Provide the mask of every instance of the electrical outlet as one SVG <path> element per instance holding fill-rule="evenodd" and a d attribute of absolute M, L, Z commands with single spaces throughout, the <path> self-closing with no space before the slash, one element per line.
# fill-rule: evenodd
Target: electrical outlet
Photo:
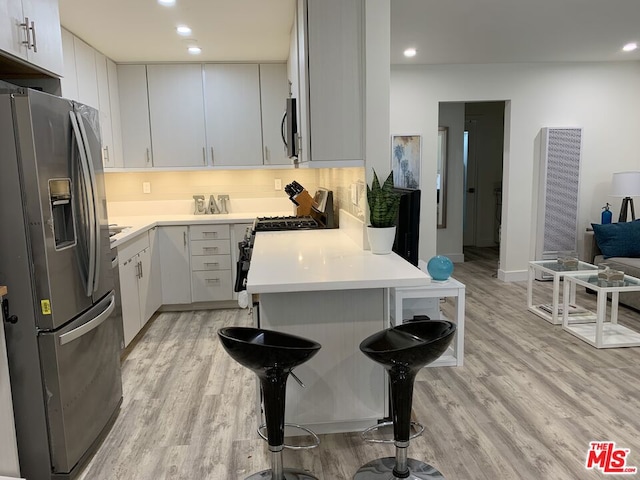
<path fill-rule="evenodd" d="M 150 182 L 143 182 L 143 193 L 146 194 L 150 194 L 151 192 L 151 187 Z"/>
<path fill-rule="evenodd" d="M 275 179 L 274 182 L 274 186 L 275 190 L 282 190 L 282 183 L 281 179 Z"/>

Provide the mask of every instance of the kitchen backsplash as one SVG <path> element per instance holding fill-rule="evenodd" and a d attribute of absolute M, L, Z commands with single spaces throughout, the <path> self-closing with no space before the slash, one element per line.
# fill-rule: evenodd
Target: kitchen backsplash
<path fill-rule="evenodd" d="M 191 200 L 193 195 L 213 195 L 227 194 L 232 199 L 249 198 L 288 198 L 283 190 L 275 190 L 275 182 L 279 179 L 283 187 L 294 180 L 303 185 L 312 196 L 320 185 L 333 191 L 336 210 L 342 208 L 358 218 L 363 218 L 364 207 L 355 206 L 351 200 L 351 185 L 359 183 L 364 187 L 364 168 L 302 169 L 273 169 L 155 172 L 105 173 L 105 181 L 108 202 L 135 202 Z M 143 183 L 149 183 L 150 193 L 143 193 Z"/>

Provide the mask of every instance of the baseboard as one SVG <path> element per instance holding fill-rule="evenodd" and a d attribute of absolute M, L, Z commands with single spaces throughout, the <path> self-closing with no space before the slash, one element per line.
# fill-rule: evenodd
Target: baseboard
<path fill-rule="evenodd" d="M 444 254 L 439 254 L 439 255 L 448 257 L 453 263 L 464 263 L 464 254 L 462 253 L 442 253 Z"/>
<path fill-rule="evenodd" d="M 498 271 L 498 279 L 504 282 L 520 282 L 528 280 L 528 270 L 516 271 L 507 271 L 500 269 Z"/>

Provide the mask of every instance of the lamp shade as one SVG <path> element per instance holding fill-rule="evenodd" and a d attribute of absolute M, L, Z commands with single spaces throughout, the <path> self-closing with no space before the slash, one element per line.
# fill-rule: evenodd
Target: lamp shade
<path fill-rule="evenodd" d="M 620 197 L 625 197 L 640 196 L 640 171 L 631 171 L 629 172 L 621 172 L 613 173 L 611 187 L 611 196 Z"/>

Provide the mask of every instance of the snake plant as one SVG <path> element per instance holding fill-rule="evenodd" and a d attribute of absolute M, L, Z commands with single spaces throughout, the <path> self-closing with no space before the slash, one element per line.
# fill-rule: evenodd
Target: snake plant
<path fill-rule="evenodd" d="M 372 227 L 377 228 L 394 227 L 398 215 L 400 200 L 400 194 L 394 191 L 393 171 L 391 171 L 385 182 L 381 186 L 377 175 L 374 169 L 374 176 L 371 187 L 367 186 L 367 197 L 370 213 L 370 221 Z"/>

